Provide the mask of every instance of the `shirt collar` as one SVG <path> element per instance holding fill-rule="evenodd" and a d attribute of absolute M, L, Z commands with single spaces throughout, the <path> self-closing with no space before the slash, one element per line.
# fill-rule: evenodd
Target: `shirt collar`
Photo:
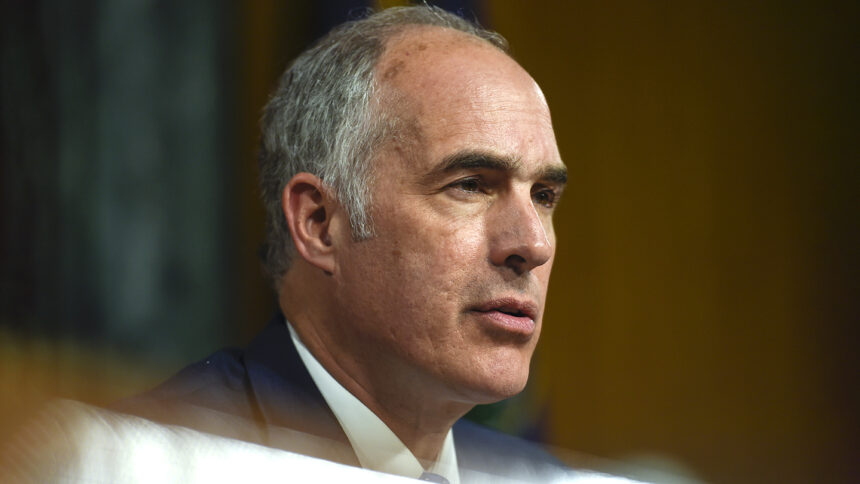
<path fill-rule="evenodd" d="M 382 472 L 415 478 L 419 478 L 425 470 L 417 459 L 406 446 L 387 426 L 384 422 L 329 374 L 304 345 L 291 325 L 286 322 L 293 342 L 301 359 L 326 402 L 339 422 L 355 452 L 362 467 Z M 452 431 L 449 430 L 437 460 L 427 471 L 444 477 L 452 484 L 459 484 L 459 473 Z"/>

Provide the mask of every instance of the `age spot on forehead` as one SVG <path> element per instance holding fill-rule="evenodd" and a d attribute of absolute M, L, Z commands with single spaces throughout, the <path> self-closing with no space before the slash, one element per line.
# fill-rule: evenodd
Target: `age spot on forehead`
<path fill-rule="evenodd" d="M 401 58 L 392 62 L 390 66 L 386 68 L 385 72 L 383 74 L 383 80 L 390 81 L 397 77 L 400 73 L 405 67 L 405 63 Z"/>

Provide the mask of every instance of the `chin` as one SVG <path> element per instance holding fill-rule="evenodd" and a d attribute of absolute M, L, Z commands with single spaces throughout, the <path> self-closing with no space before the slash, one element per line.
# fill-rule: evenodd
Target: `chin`
<path fill-rule="evenodd" d="M 529 370 L 528 362 L 521 364 L 511 364 L 509 360 L 503 360 L 471 375 L 473 377 L 479 376 L 478 380 L 472 379 L 469 383 L 469 400 L 476 404 L 491 404 L 510 398 L 522 392 L 528 382 Z"/>
<path fill-rule="evenodd" d="M 483 388 L 478 391 L 473 393 L 470 402 L 474 404 L 491 404 L 499 402 L 515 396 L 524 390 L 526 381 L 521 382 L 513 382 L 509 385 L 500 387 L 499 382 L 494 382 L 492 388 Z"/>

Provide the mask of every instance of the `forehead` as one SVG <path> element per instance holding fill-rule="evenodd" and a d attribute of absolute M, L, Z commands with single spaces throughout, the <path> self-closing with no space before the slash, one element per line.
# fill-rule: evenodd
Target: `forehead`
<path fill-rule="evenodd" d="M 396 35 L 389 41 L 376 69 L 383 107 L 393 113 L 405 128 L 403 136 L 412 147 L 420 149 L 424 163 L 437 163 L 453 153 L 465 151 L 484 151 L 502 157 L 521 160 L 524 168 L 537 164 L 561 165 L 548 108 L 542 93 L 532 78 L 511 58 L 487 42 L 457 31 L 436 27 L 416 27 Z M 411 168 L 421 168 L 412 162 Z"/>

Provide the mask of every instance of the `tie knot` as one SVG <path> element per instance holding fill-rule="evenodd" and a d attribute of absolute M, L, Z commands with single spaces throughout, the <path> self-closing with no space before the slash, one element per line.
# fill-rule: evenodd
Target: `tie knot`
<path fill-rule="evenodd" d="M 419 478 L 419 480 L 436 483 L 441 484 L 449 484 L 449 481 L 444 477 L 438 474 L 433 473 L 425 471 Z"/>

